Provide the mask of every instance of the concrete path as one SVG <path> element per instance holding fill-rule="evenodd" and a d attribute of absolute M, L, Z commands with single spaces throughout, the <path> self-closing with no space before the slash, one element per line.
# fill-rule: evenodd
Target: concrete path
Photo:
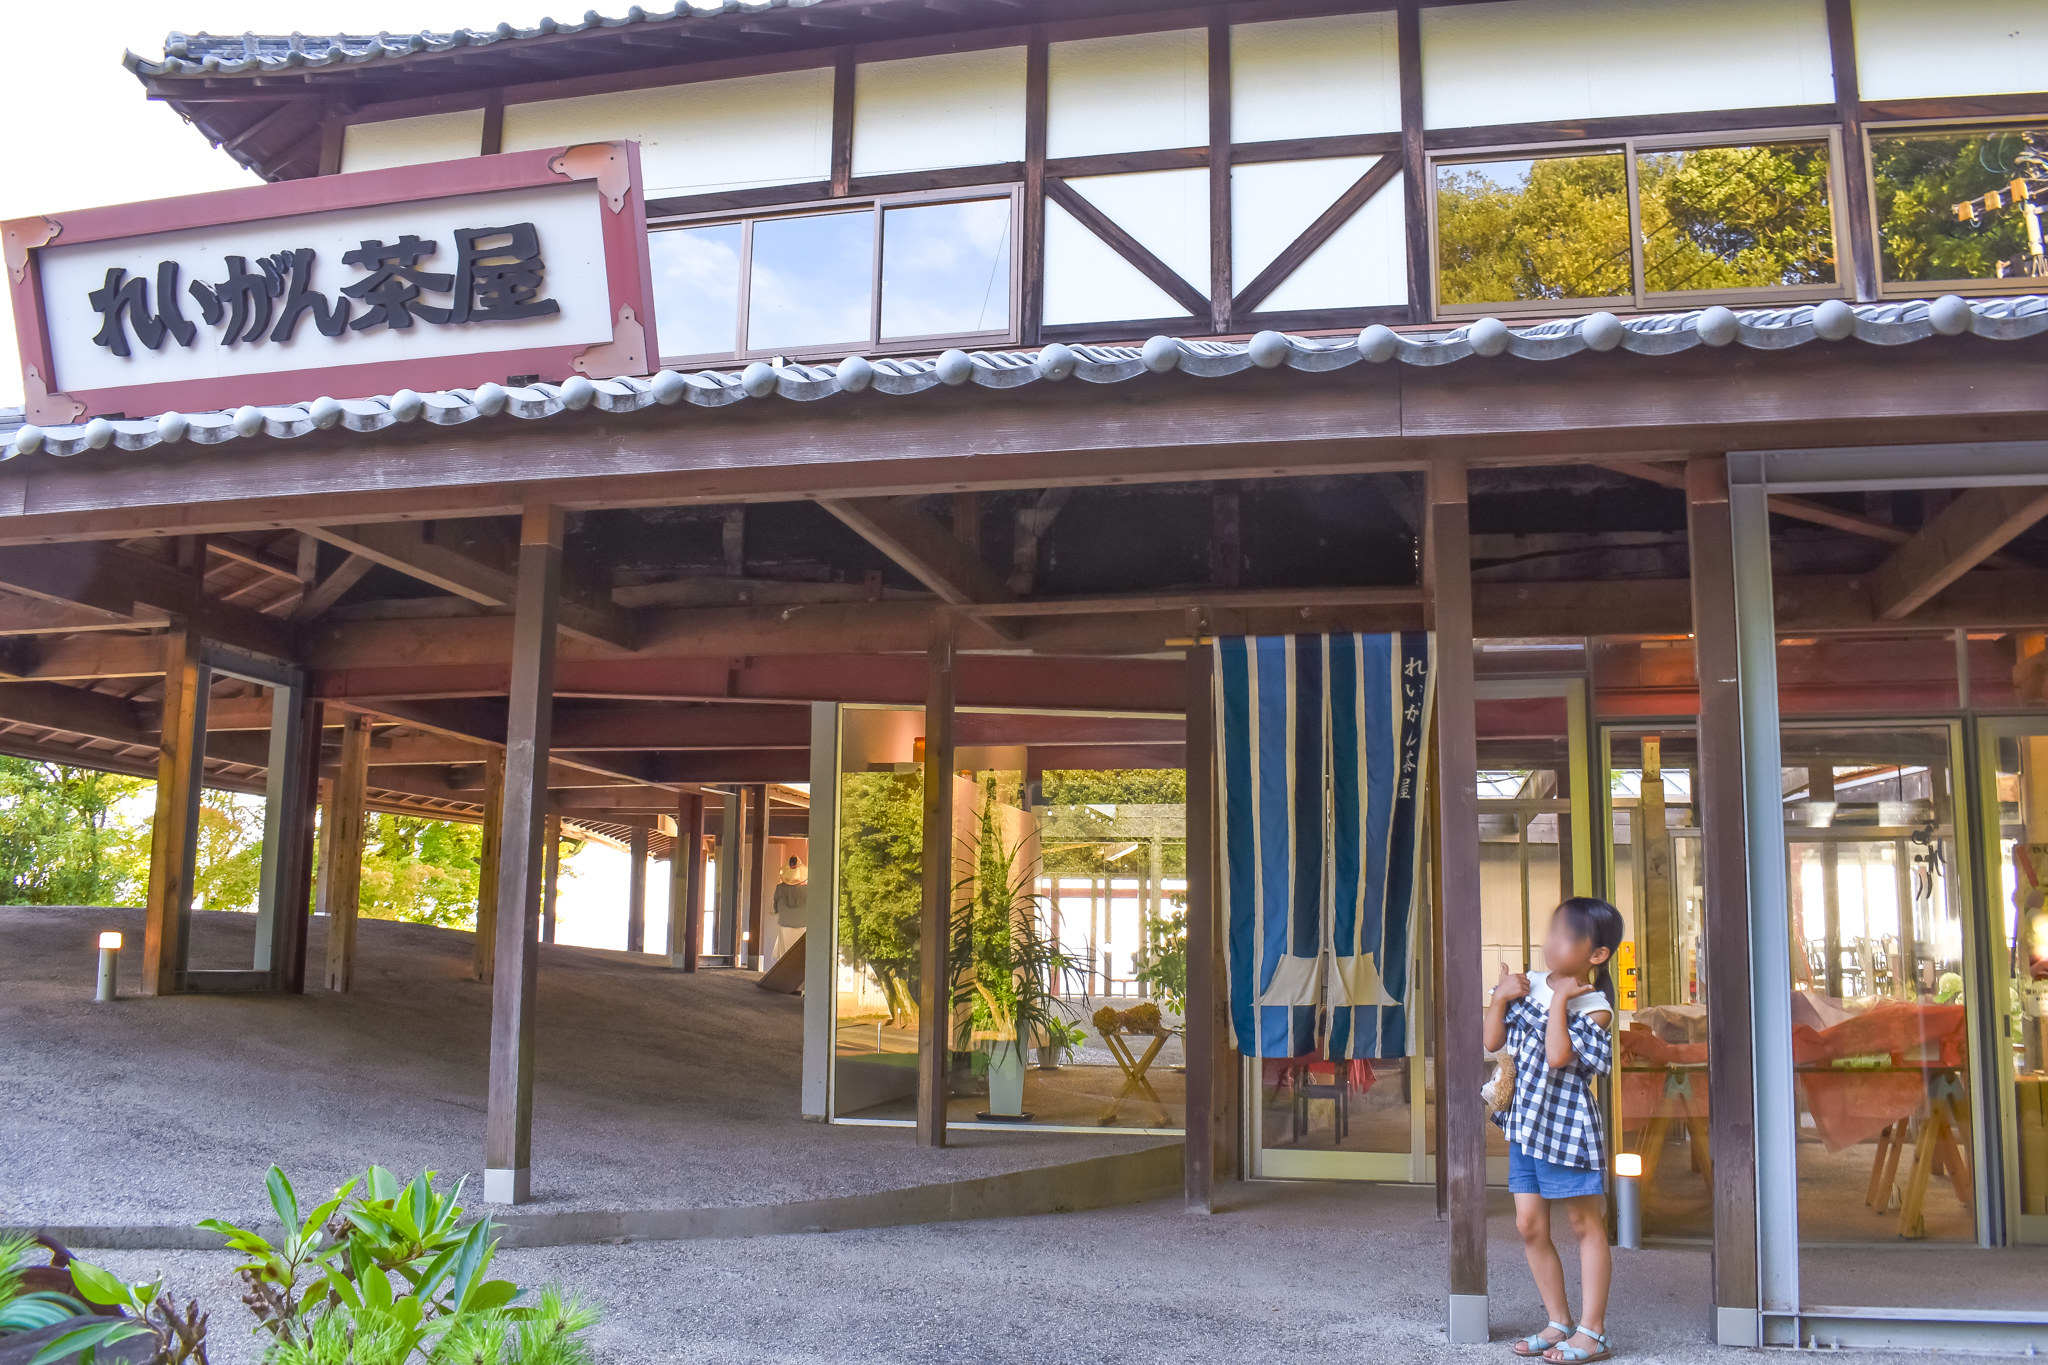
<path fill-rule="evenodd" d="M 499 1268 L 525 1285 L 560 1282 L 604 1302 L 609 1314 L 596 1336 L 605 1365 L 655 1365 L 660 1362 L 885 1365 L 1358 1365 L 1362 1362 L 1506 1362 L 1510 1334 L 1543 1325 L 1509 1218 L 1495 1218 L 1492 1233 L 1495 1344 L 1448 1348 L 1441 1329 L 1443 1235 L 1429 1190 L 1265 1184 L 1232 1188 L 1229 1209 L 1209 1217 L 1188 1215 L 1174 1201 L 1078 1214 L 725 1242 L 654 1243 L 505 1252 Z M 1644 1365 L 1720 1365 L 1752 1357 L 1710 1345 L 1706 1335 L 1707 1256 L 1702 1251 L 1619 1252 L 1613 1323 L 1626 1360 Z M 98 1258 L 134 1274 L 166 1268 L 181 1292 L 217 1304 L 215 1365 L 248 1365 L 256 1355 L 242 1331 L 224 1254 L 111 1253 Z M 1878 1365 L 1926 1358 L 1858 1352 L 1851 1358 Z"/>
<path fill-rule="evenodd" d="M 362 921 L 356 991 L 344 996 L 313 988 L 303 997 L 215 996 L 91 1003 L 97 931 L 124 931 L 124 989 L 138 983 L 142 919 L 137 910 L 0 907 L 0 1224 L 186 1225 L 203 1216 L 263 1216 L 263 1172 L 276 1160 L 303 1190 L 325 1194 L 373 1160 L 406 1175 L 425 1166 L 481 1186 L 490 992 L 471 976 L 471 934 L 394 922 Z M 1159 1146 L 1158 1138 L 967 1131 L 944 1153 L 917 1149 L 908 1130 L 808 1124 L 799 1114 L 801 1000 L 756 989 L 750 973 L 672 973 L 663 959 L 552 945 L 541 950 L 534 1148 L 535 1212 L 761 1205 L 854 1196 L 988 1176 Z M 247 966 L 253 916 L 197 913 L 193 966 Z M 314 919 L 311 962 L 323 961 L 325 919 Z"/>

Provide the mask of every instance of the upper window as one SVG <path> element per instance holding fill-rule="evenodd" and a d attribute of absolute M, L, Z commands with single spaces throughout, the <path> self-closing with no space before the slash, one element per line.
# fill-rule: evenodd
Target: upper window
<path fill-rule="evenodd" d="M 1925 293 L 1924 285 L 1935 282 L 1977 282 L 1997 289 L 2038 290 L 2048 273 L 2044 250 L 2044 218 L 2048 218 L 2048 126 L 1945 127 L 1871 133 L 1871 164 L 1884 283 L 1896 292 Z"/>
<path fill-rule="evenodd" d="M 1626 142 L 1616 147 L 1437 163 L 1435 216 L 1438 304 L 1447 313 L 1578 311 L 1593 305 L 1642 307 L 1759 294 L 1809 296 L 1839 293 L 1828 141 L 1815 139 L 1732 146 L 1688 147 Z"/>
<path fill-rule="evenodd" d="M 659 333 L 665 360 L 723 361 L 772 355 L 830 358 L 886 347 L 909 349 L 955 341 L 1002 342 L 1015 340 L 1014 240 L 1018 210 L 1015 190 L 981 191 L 946 198 L 904 197 L 834 203 L 735 220 L 691 222 L 654 228 L 650 240 Z"/>

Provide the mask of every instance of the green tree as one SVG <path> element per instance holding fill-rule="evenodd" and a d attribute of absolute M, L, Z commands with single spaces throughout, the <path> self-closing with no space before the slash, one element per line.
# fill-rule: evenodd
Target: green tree
<path fill-rule="evenodd" d="M 1615 153 L 1440 169 L 1437 192 L 1439 297 L 1447 304 L 1628 296 L 1633 290 L 1624 157 Z"/>
<path fill-rule="evenodd" d="M 375 812 L 367 817 L 361 885 L 361 913 L 366 917 L 473 929 L 480 887 L 482 826 Z"/>
<path fill-rule="evenodd" d="M 1837 279 L 1832 222 L 1828 201 L 1828 158 L 1822 144 L 1795 144 L 1786 146 L 1728 147 L 1644 154 L 1637 163 L 1644 244 L 1644 287 L 1651 292 L 1825 284 Z"/>
<path fill-rule="evenodd" d="M 869 969 L 884 993 L 893 1023 L 912 1015 L 920 957 L 919 932 L 922 898 L 922 773 L 904 773 L 847 773 L 842 781 L 839 922 L 841 956 L 848 965 Z"/>
<path fill-rule="evenodd" d="M 2007 188 L 2014 179 L 2038 179 L 2048 172 L 2048 131 L 2007 129 L 1990 132 L 1931 131 L 1871 138 L 1873 185 L 1879 221 L 1879 240 L 1885 279 L 1907 281 L 1999 278 L 2001 262 L 2009 275 L 2026 275 L 2030 247 L 2024 211 L 2014 206 L 1957 217 L 1955 206 Z"/>
<path fill-rule="evenodd" d="M 258 902 L 264 841 L 265 805 L 261 798 L 209 789 L 203 793 L 199 815 L 198 851 L 193 886 L 194 907 L 220 911 L 255 911 Z"/>
<path fill-rule="evenodd" d="M 47 905 L 113 905 L 136 896 L 147 873 L 147 833 L 133 819 L 123 819 L 117 807 L 152 785 L 143 779 L 80 769 L 18 757 L 0 757 L 0 903 Z"/>

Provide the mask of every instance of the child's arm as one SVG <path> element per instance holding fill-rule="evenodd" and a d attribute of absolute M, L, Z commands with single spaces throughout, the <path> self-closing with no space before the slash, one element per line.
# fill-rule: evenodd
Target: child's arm
<path fill-rule="evenodd" d="M 1607 1026 L 1612 1017 L 1609 1011 L 1594 1011 L 1574 1016 L 1569 1011 L 1569 1001 L 1594 989 L 1589 985 L 1575 985 L 1554 991 L 1546 1024 L 1545 1045 L 1547 1062 L 1554 1070 L 1575 1066 L 1586 1074 L 1607 1074 L 1611 1065 L 1611 1038 Z"/>
<path fill-rule="evenodd" d="M 1502 962 L 1501 974 L 1486 1012 L 1483 1038 L 1485 1052 L 1498 1052 L 1505 1046 L 1507 1033 L 1506 1014 L 1511 1001 L 1527 996 L 1530 986 L 1526 975 L 1510 972 Z"/>

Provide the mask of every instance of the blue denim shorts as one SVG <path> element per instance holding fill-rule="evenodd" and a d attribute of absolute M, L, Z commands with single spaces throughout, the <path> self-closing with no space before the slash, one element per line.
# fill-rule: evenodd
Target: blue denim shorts
<path fill-rule="evenodd" d="M 1605 1194 L 1604 1170 L 1568 1166 L 1530 1155 L 1520 1143 L 1509 1141 L 1509 1191 L 1515 1194 L 1533 1194 L 1553 1200 Z"/>

